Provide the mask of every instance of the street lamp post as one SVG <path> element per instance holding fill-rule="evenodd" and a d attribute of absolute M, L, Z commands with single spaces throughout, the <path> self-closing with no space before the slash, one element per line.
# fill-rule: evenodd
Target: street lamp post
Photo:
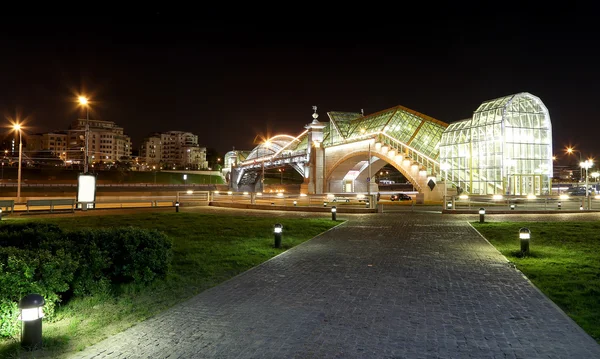
<path fill-rule="evenodd" d="M 19 152 L 18 173 L 18 177 L 17 196 L 17 202 L 20 202 L 21 194 L 21 187 L 22 155 L 22 130 L 20 124 L 19 125 L 18 123 L 14 125 L 14 129 L 19 132 Z"/>
<path fill-rule="evenodd" d="M 574 148 L 568 147 L 566 150 L 566 151 L 568 154 L 572 154 L 574 152 L 578 152 L 579 154 L 579 159 L 581 164 L 582 162 L 581 151 L 573 149 Z M 583 166 L 580 170 L 580 181 L 583 176 Z"/>
<path fill-rule="evenodd" d="M 585 168 L 585 196 L 587 208 L 589 211 L 590 207 L 590 199 L 588 185 L 588 169 L 593 166 L 593 162 L 591 160 L 587 160 L 585 161 L 580 163 L 582 170 Z"/>
<path fill-rule="evenodd" d="M 84 155 L 84 173 L 88 173 L 88 153 L 89 131 L 89 103 L 87 98 L 81 95 L 78 99 L 80 104 L 86 108 L 86 120 L 85 124 Z"/>

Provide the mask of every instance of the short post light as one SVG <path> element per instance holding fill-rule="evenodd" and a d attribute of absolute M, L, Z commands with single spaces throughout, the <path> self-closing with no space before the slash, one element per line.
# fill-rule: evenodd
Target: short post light
<path fill-rule="evenodd" d="M 562 205 L 561 201 L 558 201 L 557 207 L 558 205 L 558 210 L 560 210 L 562 206 Z"/>
<path fill-rule="evenodd" d="M 513 210 L 515 209 L 515 204 L 513 203 L 511 204 L 510 205 L 510 209 Z"/>
<path fill-rule="evenodd" d="M 450 201 L 448 201 L 446 206 L 448 210 L 451 210 L 452 208 L 452 202 Z"/>
<path fill-rule="evenodd" d="M 175 203 L 176 212 L 179 212 L 180 203 L 181 202 L 177 201 Z"/>
<path fill-rule="evenodd" d="M 0 208 L 0 220 L 2 220 L 2 208 Z"/>
<path fill-rule="evenodd" d="M 331 211 L 332 220 L 335 221 L 336 221 L 336 218 L 337 210 L 336 206 L 332 206 Z"/>
<path fill-rule="evenodd" d="M 583 212 L 584 208 L 583 201 L 581 205 L 580 203 L 580 210 L 582 210 Z"/>
<path fill-rule="evenodd" d="M 529 228 L 524 227 L 519 230 L 519 234 L 521 249 L 521 253 L 524 255 L 528 255 L 529 253 L 530 232 Z"/>
<path fill-rule="evenodd" d="M 327 206 L 327 202 L 325 200 L 323 203 L 323 207 L 326 207 Z"/>
<path fill-rule="evenodd" d="M 366 203 L 366 208 L 370 208 L 370 203 L 368 200 Z"/>
<path fill-rule="evenodd" d="M 33 350 L 41 348 L 42 344 L 42 328 L 43 308 L 45 301 L 41 295 L 37 294 L 29 294 L 21 299 L 18 306 L 20 311 L 19 320 L 21 320 L 23 326 L 21 334 L 21 347 Z"/>
<path fill-rule="evenodd" d="M 480 223 L 484 223 L 485 221 L 485 208 L 481 207 L 479 210 L 479 221 Z"/>
<path fill-rule="evenodd" d="M 295 199 L 293 202 L 294 207 L 295 206 L 297 206 L 297 202 Z"/>
<path fill-rule="evenodd" d="M 283 228 L 282 224 L 278 223 L 277 222 L 274 226 L 274 247 L 277 248 L 281 248 L 282 232 Z"/>

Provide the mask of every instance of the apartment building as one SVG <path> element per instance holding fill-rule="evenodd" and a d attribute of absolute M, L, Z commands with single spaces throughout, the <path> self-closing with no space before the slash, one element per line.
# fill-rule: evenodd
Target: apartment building
<path fill-rule="evenodd" d="M 66 131 L 55 131 L 57 132 L 41 133 L 28 135 L 26 141 L 25 148 L 24 150 L 30 157 L 37 153 L 43 153 L 45 158 L 50 157 L 55 157 L 63 160 L 67 160 L 67 152 L 68 148 L 67 143 L 67 139 L 68 135 Z"/>
<path fill-rule="evenodd" d="M 123 128 L 110 121 L 93 120 L 89 119 L 88 162 L 92 164 L 100 162 L 112 162 L 119 161 L 131 158 L 131 141 L 130 137 L 124 134 Z M 68 148 L 67 159 L 75 161 L 83 161 L 85 142 L 85 131 L 86 119 L 78 119 L 72 123 L 67 133 L 68 137 Z"/>
<path fill-rule="evenodd" d="M 208 169 L 208 162 L 206 158 L 206 148 L 198 146 L 198 136 L 189 132 L 177 131 L 169 131 L 162 133 L 154 133 L 145 138 L 140 147 L 140 151 L 139 160 L 148 168 L 175 168 L 198 169 Z"/>

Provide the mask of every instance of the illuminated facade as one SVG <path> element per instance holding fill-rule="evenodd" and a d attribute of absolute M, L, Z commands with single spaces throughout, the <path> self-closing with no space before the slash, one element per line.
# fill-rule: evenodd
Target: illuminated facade
<path fill-rule="evenodd" d="M 440 144 L 440 163 L 443 170 L 442 176 L 456 185 L 459 189 L 471 194 L 482 194 L 539 195 L 550 194 L 551 178 L 553 174 L 552 151 L 552 133 L 550 117 L 547 109 L 540 99 L 528 93 L 519 93 L 482 103 L 474 113 L 472 118 L 450 124 L 442 136 Z"/>
<path fill-rule="evenodd" d="M 67 160 L 67 133 L 63 131 L 56 132 L 52 132 L 28 135 L 25 151 L 31 154 L 38 152 L 46 152 L 47 154 L 63 160 Z"/>
<path fill-rule="evenodd" d="M 129 136 L 124 134 L 123 128 L 111 121 L 89 120 L 89 131 L 88 150 L 91 163 L 120 161 L 125 158 L 129 159 L 131 156 L 131 140 Z M 79 161 L 83 161 L 84 154 L 83 150 L 85 146 L 85 127 L 86 119 L 78 119 L 72 123 L 68 131 L 68 153 L 67 158 Z"/>
<path fill-rule="evenodd" d="M 155 133 L 143 139 L 140 149 L 140 159 L 144 165 L 150 168 L 155 167 L 164 168 L 182 168 L 198 170 L 208 168 L 208 163 L 206 159 L 206 148 L 198 145 L 198 136 L 189 132 L 177 131 L 169 131 L 164 133 Z"/>
<path fill-rule="evenodd" d="M 449 124 L 402 106 L 397 106 L 372 114 L 344 112 L 328 112 L 329 121 L 323 122 L 316 121 L 316 106 L 313 122 L 297 137 L 278 135 L 256 146 L 245 159 L 239 161 L 230 185 L 233 189 L 259 190 L 260 172 L 265 169 L 289 166 L 304 175 L 305 183 L 301 189 L 302 193 L 369 193 L 379 190 L 371 179 L 374 174 L 388 164 L 394 167 L 410 182 L 424 201 L 437 201 L 448 195 L 453 196 L 461 192 L 477 195 L 537 195 L 550 194 L 551 180 L 553 175 L 551 122 L 547 109 L 540 99 L 528 93 L 519 93 L 481 103 L 471 118 Z"/>

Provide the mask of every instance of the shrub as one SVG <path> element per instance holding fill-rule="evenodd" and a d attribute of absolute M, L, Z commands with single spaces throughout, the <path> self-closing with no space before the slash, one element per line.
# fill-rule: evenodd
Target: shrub
<path fill-rule="evenodd" d="M 131 227 L 94 230 L 86 229 L 69 232 L 63 232 L 58 226 L 35 223 L 17 223 L 8 225 L 0 224 L 0 336 L 13 336 L 17 327 L 16 319 L 18 312 L 15 305 L 23 296 L 33 293 L 41 294 L 46 300 L 44 311 L 47 318 L 52 320 L 55 306 L 66 293 L 79 296 L 106 291 L 111 284 L 126 283 L 147 284 L 159 277 L 164 277 L 169 270 L 172 243 L 168 237 L 162 232 Z"/>
<path fill-rule="evenodd" d="M 146 284 L 159 277 L 163 277 L 167 274 L 171 258 L 171 250 L 172 244 L 169 238 L 163 233 L 156 230 L 148 230 L 130 227 L 99 231 L 98 235 L 98 239 L 104 239 L 98 244 L 109 253 L 112 261 L 109 276 L 114 283 L 121 283 L 134 282 L 138 284 Z"/>
<path fill-rule="evenodd" d="M 14 247 L 22 249 L 29 249 L 40 248 L 42 244 L 49 249 L 55 249 L 56 245 L 61 246 L 60 242 L 64 235 L 63 231 L 56 225 L 43 223 L 30 222 L 0 222 L 0 247 Z"/>
<path fill-rule="evenodd" d="M 106 291 L 110 285 L 110 280 L 107 275 L 112 264 L 109 252 L 105 249 L 103 249 L 97 231 L 85 229 L 74 232 L 67 233 L 71 249 L 80 264 L 75 271 L 71 289 L 74 295 L 78 296 L 97 293 Z"/>
<path fill-rule="evenodd" d="M 44 308 L 45 317 L 52 319 L 56 305 L 60 300 L 60 294 L 68 290 L 77 264 L 70 255 L 63 250 L 58 250 L 53 254 L 47 250 L 37 250 L 21 249 L 13 247 L 0 247 L 0 335 L 6 336 L 14 334 L 16 317 L 14 305 L 24 296 L 31 293 L 37 293 L 43 296 L 46 301 Z"/>

